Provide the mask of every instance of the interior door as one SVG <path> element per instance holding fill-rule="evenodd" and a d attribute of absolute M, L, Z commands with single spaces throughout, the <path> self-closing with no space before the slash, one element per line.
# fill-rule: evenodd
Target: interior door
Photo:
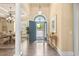
<path fill-rule="evenodd" d="M 36 22 L 34 21 L 29 21 L 29 42 L 33 43 L 36 39 Z"/>

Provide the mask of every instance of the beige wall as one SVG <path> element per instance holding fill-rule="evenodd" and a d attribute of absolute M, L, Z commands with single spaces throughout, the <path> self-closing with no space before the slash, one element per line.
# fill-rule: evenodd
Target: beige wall
<path fill-rule="evenodd" d="M 57 48 L 61 49 L 63 51 L 72 51 L 72 19 L 73 21 L 72 16 L 72 4 L 51 4 L 51 8 L 50 19 L 51 21 L 51 18 L 55 16 L 56 14 L 57 16 L 57 38 L 58 36 Z M 51 26 L 50 27 L 50 34 L 51 32 Z M 51 22 L 49 23 L 51 24 Z"/>
<path fill-rule="evenodd" d="M 62 49 L 66 51 L 71 51 L 73 47 L 72 46 L 72 24 L 73 16 L 72 9 L 73 11 L 72 6 L 72 4 L 63 4 L 63 9 L 62 14 L 63 12 L 62 17 L 62 21 L 61 22 L 62 26 L 61 24 L 62 28 L 61 31 L 62 29 L 62 34 L 61 32 L 62 36 L 62 40 L 63 39 L 62 43 L 63 45 Z"/>
<path fill-rule="evenodd" d="M 30 17 L 33 21 L 33 18 L 37 15 L 38 15 L 39 8 L 39 4 L 30 4 Z M 46 16 L 47 20 L 49 20 L 50 7 L 50 4 L 40 4 L 41 8 L 39 9 L 43 12 L 41 13 Z"/>

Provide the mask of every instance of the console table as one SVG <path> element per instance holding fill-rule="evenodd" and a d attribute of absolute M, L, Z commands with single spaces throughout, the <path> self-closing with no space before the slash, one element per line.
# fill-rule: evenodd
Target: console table
<path fill-rule="evenodd" d="M 57 45 L 57 35 L 55 34 L 51 34 L 49 40 L 49 44 L 54 47 L 58 46 Z"/>

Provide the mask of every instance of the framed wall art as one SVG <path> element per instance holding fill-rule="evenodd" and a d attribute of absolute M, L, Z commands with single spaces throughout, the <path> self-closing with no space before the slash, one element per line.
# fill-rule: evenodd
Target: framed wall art
<path fill-rule="evenodd" d="M 51 21 L 51 28 L 52 30 L 51 31 L 55 33 L 57 32 L 57 16 L 53 16 L 52 20 Z"/>

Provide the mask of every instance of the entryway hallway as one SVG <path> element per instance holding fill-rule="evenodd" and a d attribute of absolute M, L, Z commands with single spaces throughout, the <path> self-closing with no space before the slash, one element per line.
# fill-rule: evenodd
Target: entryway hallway
<path fill-rule="evenodd" d="M 19 27 L 17 28 L 21 29 L 21 31 L 17 29 L 18 33 L 15 33 L 19 36 L 16 36 L 16 40 L 17 38 L 16 42 L 17 46 L 16 44 L 16 49 L 15 49 L 17 53 L 15 54 L 17 55 L 21 55 L 20 52 L 22 52 L 22 55 L 25 56 L 61 56 L 59 55 L 68 56 L 72 56 L 73 54 L 73 48 L 72 35 L 73 37 L 72 32 L 72 19 L 73 21 L 72 16 L 72 4 L 52 4 L 46 3 L 48 4 L 41 3 L 35 4 L 32 3 L 28 4 L 18 4 L 15 6 L 19 7 L 18 9 L 16 9 L 17 13 L 16 13 L 18 20 L 16 23 L 18 23 L 16 28 Z M 22 49 L 20 49 L 20 42 L 22 46 Z M 21 13 L 18 11 L 22 10 Z M 21 24 L 21 26 L 18 25 Z M 19 17 L 18 15 L 19 12 Z M 46 41 L 43 40 L 48 40 Z M 20 7 L 22 7 L 21 9 Z M 69 16 L 66 16 L 67 15 Z"/>
<path fill-rule="evenodd" d="M 27 56 L 56 56 L 60 55 L 64 56 L 68 56 L 79 55 L 78 50 L 79 52 L 78 48 L 79 50 L 78 44 L 79 46 L 78 41 L 79 41 L 78 39 L 78 35 L 74 35 L 77 34 L 78 34 L 78 8 L 79 10 L 78 5 L 76 8 L 76 5 L 70 3 L 64 4 L 66 3 L 61 4 L 63 3 L 22 3 L 24 4 L 20 3 L 18 3 L 14 4 L 16 3 L 11 4 L 7 3 L 9 4 L 2 3 L 1 5 L 0 3 L 0 55 L 11 55 L 22 56 L 20 55 Z M 40 40 L 43 39 L 45 40 Z M 43 41 L 46 40 L 48 41 Z M 74 15 L 74 19 L 73 17 Z M 73 40 L 74 38 L 74 42 Z"/>
<path fill-rule="evenodd" d="M 37 41 L 36 43 L 36 41 L 33 43 L 28 43 L 27 39 L 26 41 L 25 39 L 22 44 L 22 46 L 23 54 L 21 55 L 26 56 L 59 56 L 59 55 L 55 49 L 56 48 L 52 48 L 47 42 L 48 41 Z"/>

